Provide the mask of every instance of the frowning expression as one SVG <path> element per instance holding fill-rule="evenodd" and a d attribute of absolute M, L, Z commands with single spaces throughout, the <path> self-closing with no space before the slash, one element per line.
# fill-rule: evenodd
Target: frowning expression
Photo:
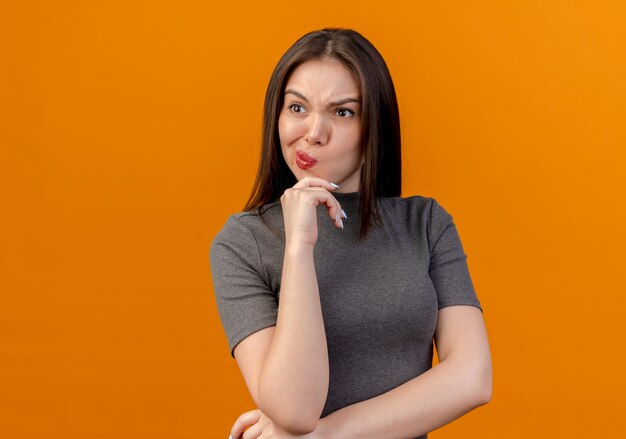
<path fill-rule="evenodd" d="M 284 91 L 284 103 L 279 114 L 278 127 L 282 153 L 288 166 L 298 180 L 308 176 L 320 177 L 341 186 L 340 192 L 358 192 L 363 156 L 361 149 L 360 92 L 358 85 L 352 73 L 339 62 L 329 59 L 305 62 L 296 68 L 289 78 Z"/>

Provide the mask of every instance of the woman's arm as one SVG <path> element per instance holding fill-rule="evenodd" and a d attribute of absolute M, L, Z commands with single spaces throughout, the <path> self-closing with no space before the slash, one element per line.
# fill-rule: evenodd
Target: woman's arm
<path fill-rule="evenodd" d="M 315 429 L 326 400 L 329 382 L 328 354 L 317 280 L 314 267 L 312 247 L 294 245 L 286 247 L 283 269 L 280 303 L 276 327 L 272 342 L 267 352 L 266 358 L 260 378 L 259 395 L 260 409 L 286 430 L 293 433 L 304 434 Z"/>
<path fill-rule="evenodd" d="M 441 427 L 477 407 L 490 402 L 492 392 L 492 371 L 490 351 L 481 310 L 472 306 L 449 306 L 439 311 L 435 340 L 440 363 L 423 374 L 380 396 L 338 410 L 321 419 L 314 437 L 340 439 L 359 438 L 391 439 L 398 438 L 414 438 Z"/>
<path fill-rule="evenodd" d="M 341 211 L 339 204 L 329 191 L 335 189 L 329 183 L 319 179 L 306 178 L 287 190 L 281 199 L 285 224 L 286 243 L 281 282 L 280 299 L 276 328 L 259 331 L 241 342 L 235 350 L 234 354 L 252 396 L 259 409 L 281 428 L 292 434 L 305 434 L 315 430 L 326 401 L 329 383 L 329 364 L 326 339 L 313 254 L 317 236 L 317 206 L 323 203 L 339 228 Z"/>

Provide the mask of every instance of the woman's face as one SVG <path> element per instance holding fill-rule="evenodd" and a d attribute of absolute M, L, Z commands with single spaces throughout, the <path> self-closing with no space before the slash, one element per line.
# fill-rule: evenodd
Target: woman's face
<path fill-rule="evenodd" d="M 283 108 L 280 109 L 278 127 L 282 153 L 287 164 L 298 181 L 307 176 L 323 178 L 340 186 L 339 192 L 355 192 L 359 190 L 360 176 L 363 157 L 360 146 L 361 132 L 360 113 L 361 109 L 359 88 L 351 72 L 340 63 L 332 60 L 306 61 L 293 71 L 285 87 Z"/>

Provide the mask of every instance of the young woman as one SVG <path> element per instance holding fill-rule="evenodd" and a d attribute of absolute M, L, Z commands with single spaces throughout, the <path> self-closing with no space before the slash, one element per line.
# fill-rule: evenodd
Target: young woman
<path fill-rule="evenodd" d="M 231 215 L 211 246 L 211 266 L 218 309 L 234 357 L 258 409 L 240 415 L 231 431 L 232 438 L 419 438 L 490 400 L 492 384 L 490 352 L 480 305 L 470 277 L 463 248 L 451 215 L 434 198 L 419 196 L 401 198 L 400 128 L 395 90 L 385 62 L 373 45 L 355 30 L 325 29 L 304 35 L 282 56 L 271 77 L 265 99 L 262 155 L 254 188 L 243 212 Z M 432 368 L 433 338 L 440 362 Z"/>

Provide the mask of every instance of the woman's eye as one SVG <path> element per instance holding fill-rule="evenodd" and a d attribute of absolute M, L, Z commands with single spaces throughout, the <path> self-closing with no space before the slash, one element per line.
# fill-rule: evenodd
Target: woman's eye
<path fill-rule="evenodd" d="M 355 112 L 347 108 L 340 108 L 336 110 L 336 114 L 341 117 L 349 117 L 354 116 Z"/>
<path fill-rule="evenodd" d="M 296 113 L 300 113 L 304 110 L 301 104 L 290 104 L 289 107 L 291 111 Z"/>

